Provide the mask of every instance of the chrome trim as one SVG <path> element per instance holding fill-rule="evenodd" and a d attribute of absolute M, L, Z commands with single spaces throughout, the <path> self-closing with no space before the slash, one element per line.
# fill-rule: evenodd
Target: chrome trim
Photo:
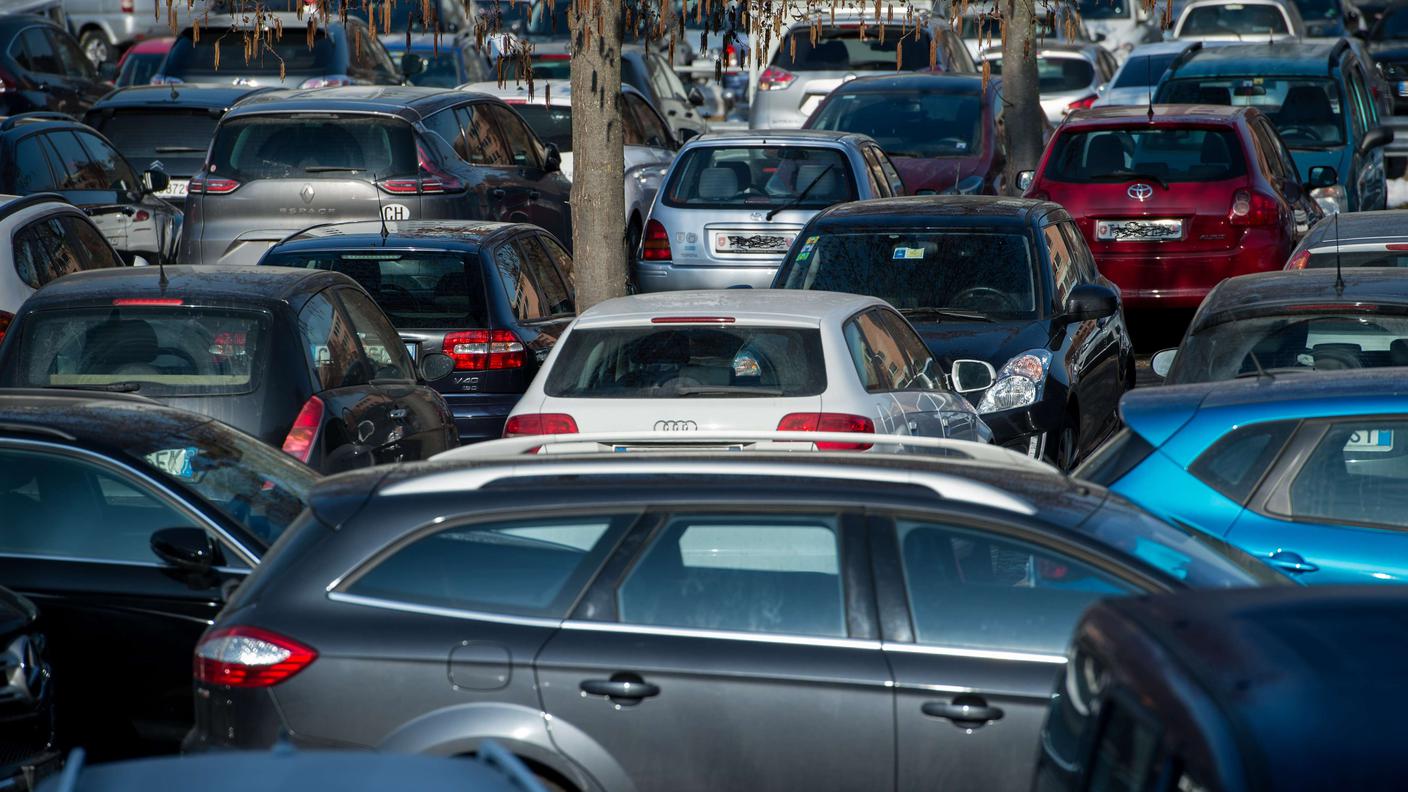
<path fill-rule="evenodd" d="M 975 649 L 954 647 L 884 642 L 881 647 L 884 651 L 954 657 L 1063 665 L 1068 661 L 1064 655 L 1057 655 L 1012 651 Z"/>
<path fill-rule="evenodd" d="M 575 620 L 568 620 L 561 623 L 561 629 L 570 630 L 654 635 L 662 636 L 746 641 L 779 644 L 877 650 L 882 648 L 881 642 L 866 639 L 837 638 L 818 636 L 788 635 L 736 631 L 670 627 Z"/>
<path fill-rule="evenodd" d="M 562 620 L 536 617 L 523 617 L 479 611 L 415 604 L 332 591 L 327 594 L 328 600 L 341 603 L 417 614 L 533 627 L 558 628 L 563 624 Z"/>
<path fill-rule="evenodd" d="M 63 562 L 71 562 L 162 569 L 172 569 L 170 565 L 157 562 L 104 559 L 79 556 L 68 556 L 48 554 L 32 554 L 8 551 L 0 551 L 0 558 Z M 251 573 L 252 569 L 221 566 L 211 568 L 217 572 L 235 575 L 247 575 Z"/>

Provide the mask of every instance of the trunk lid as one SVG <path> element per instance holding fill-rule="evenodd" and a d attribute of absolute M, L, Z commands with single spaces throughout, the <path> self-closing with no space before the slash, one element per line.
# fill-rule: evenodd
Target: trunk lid
<path fill-rule="evenodd" d="M 1231 224 L 1228 219 L 1234 193 L 1248 185 L 1243 177 L 1219 182 L 1172 182 L 1165 188 L 1151 181 L 1135 179 L 1110 183 L 1071 185 L 1066 189 L 1051 189 L 1052 199 L 1063 203 L 1067 189 L 1079 190 L 1081 197 L 1068 199 L 1083 208 L 1076 218 L 1090 245 L 1093 254 L 1138 252 L 1166 241 L 1179 243 L 1179 252 L 1220 252 L 1235 249 L 1240 243 L 1245 229 Z M 1164 226 L 1150 221 L 1178 221 L 1179 236 L 1163 239 Z M 1137 195 L 1148 195 L 1142 202 Z"/>

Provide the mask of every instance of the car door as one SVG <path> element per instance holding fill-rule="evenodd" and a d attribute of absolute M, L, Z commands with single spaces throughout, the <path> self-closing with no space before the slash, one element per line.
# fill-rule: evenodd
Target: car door
<path fill-rule="evenodd" d="M 312 296 L 300 310 L 297 327 L 311 367 L 313 395 L 324 404 L 325 423 L 322 428 L 325 457 L 309 462 L 325 474 L 376 464 L 384 453 L 380 448 L 395 429 L 390 415 L 391 403 L 371 382 L 375 372 L 366 358 L 350 321 L 338 302 L 333 290 L 327 289 Z"/>
<path fill-rule="evenodd" d="M 100 81 L 93 63 L 89 60 L 75 40 L 65 31 L 51 27 L 48 31 L 54 49 L 63 67 L 63 78 L 73 93 L 78 112 L 73 113 L 77 118 L 110 91 L 111 86 Z"/>
<path fill-rule="evenodd" d="M 45 109 L 79 116 L 86 109 L 80 101 L 79 95 L 65 73 L 65 68 L 47 26 L 37 25 L 21 30 L 13 41 L 10 50 L 11 55 L 19 66 L 33 82 L 36 89 L 44 95 Z"/>
<path fill-rule="evenodd" d="M 58 192 L 87 213 L 114 248 L 125 253 L 129 250 L 128 235 L 131 225 L 131 218 L 125 211 L 129 206 L 128 186 L 120 180 L 113 181 L 112 176 L 82 144 L 74 130 L 59 129 L 42 134 L 42 140 L 49 146 L 50 158 L 55 167 Z"/>
<path fill-rule="evenodd" d="M 875 514 L 870 526 L 880 613 L 899 615 L 884 618 L 884 652 L 895 675 L 897 790 L 943 789 L 947 792 L 1025 788 L 1030 782 L 1047 707 L 1064 667 L 1066 646 L 1083 609 L 1101 597 L 1131 593 L 1137 588 L 1119 577 L 1081 560 L 1076 554 L 1017 526 L 985 523 L 960 514 L 936 515 L 930 512 L 923 515 Z"/>
<path fill-rule="evenodd" d="M 736 789 L 876 790 L 893 789 L 893 701 L 888 685 L 890 677 L 869 616 L 869 569 L 858 515 L 827 509 L 736 508 L 676 509 L 640 525 L 622 544 L 631 554 L 609 563 L 572 616 L 544 647 L 535 662 L 539 689 L 557 747 L 577 762 L 608 754 L 640 792 Z"/>
<path fill-rule="evenodd" d="M 61 726 L 66 744 L 82 745 L 102 755 L 155 747 L 173 750 L 191 723 L 191 655 L 198 637 L 222 606 L 222 589 L 242 579 L 256 559 L 181 501 L 168 487 L 124 465 L 87 450 L 10 436 L 0 442 L 0 575 L 10 588 L 34 600 L 43 615 L 62 710 L 70 717 Z M 216 539 L 222 555 L 214 574 L 194 575 L 166 564 L 151 549 L 152 532 L 182 527 L 202 528 Z"/>
<path fill-rule="evenodd" d="M 566 244 L 571 245 L 570 197 L 571 183 L 560 171 L 547 171 L 544 167 L 545 150 L 534 132 L 508 107 L 495 104 L 485 104 L 480 106 L 497 126 L 509 144 L 512 162 L 516 168 L 516 180 L 522 184 L 525 191 L 528 222 L 546 229 Z"/>

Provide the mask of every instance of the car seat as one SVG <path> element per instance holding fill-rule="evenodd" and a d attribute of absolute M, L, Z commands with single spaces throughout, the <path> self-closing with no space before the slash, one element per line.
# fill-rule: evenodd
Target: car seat
<path fill-rule="evenodd" d="M 80 374 L 158 375 L 162 372 L 153 365 L 159 349 L 157 334 L 150 324 L 143 320 L 110 319 L 92 327 L 86 332 L 80 366 Z"/>
<path fill-rule="evenodd" d="M 701 200 L 710 201 L 727 200 L 733 198 L 740 192 L 740 188 L 738 176 L 732 168 L 724 167 L 711 167 L 703 170 L 699 178 L 697 194 Z"/>

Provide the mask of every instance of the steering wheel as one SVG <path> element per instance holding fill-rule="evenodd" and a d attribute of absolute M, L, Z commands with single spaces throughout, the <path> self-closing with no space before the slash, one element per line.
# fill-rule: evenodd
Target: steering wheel
<path fill-rule="evenodd" d="M 1288 137 L 1299 136 L 1307 139 L 1311 142 L 1322 142 L 1322 134 L 1313 127 L 1308 125 L 1285 125 L 1278 128 L 1283 138 Z"/>
<path fill-rule="evenodd" d="M 981 286 L 975 286 L 964 290 L 955 295 L 950 304 L 955 307 L 971 308 L 977 310 L 1015 310 L 1016 306 L 1010 295 L 993 287 Z"/>

